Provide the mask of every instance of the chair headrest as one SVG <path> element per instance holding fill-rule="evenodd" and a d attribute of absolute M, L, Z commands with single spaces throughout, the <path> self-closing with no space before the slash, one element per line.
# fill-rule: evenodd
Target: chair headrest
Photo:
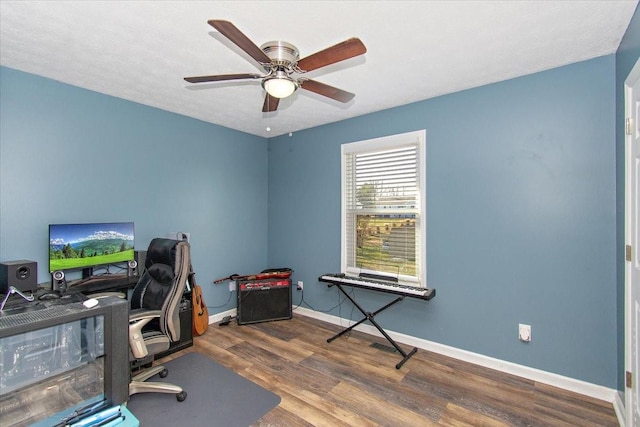
<path fill-rule="evenodd" d="M 172 266 L 174 264 L 176 253 L 176 246 L 180 243 L 187 243 L 185 242 L 171 239 L 161 238 L 155 238 L 150 242 L 146 256 L 145 267 L 148 268 L 154 264 L 160 263 Z"/>

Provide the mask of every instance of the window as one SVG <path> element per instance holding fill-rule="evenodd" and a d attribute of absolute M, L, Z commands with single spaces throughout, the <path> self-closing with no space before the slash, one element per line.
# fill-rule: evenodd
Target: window
<path fill-rule="evenodd" d="M 362 273 L 377 274 L 396 277 L 402 283 L 426 287 L 426 227 L 425 130 L 346 144 L 342 145 L 342 272 L 354 275 Z"/>

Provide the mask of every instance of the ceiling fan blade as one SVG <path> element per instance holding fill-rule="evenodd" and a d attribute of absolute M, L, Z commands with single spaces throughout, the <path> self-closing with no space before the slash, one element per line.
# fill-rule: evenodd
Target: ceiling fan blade
<path fill-rule="evenodd" d="M 355 94 L 342 90 L 320 82 L 306 79 L 299 82 L 301 88 L 318 94 L 338 101 L 344 103 L 351 101 L 355 96 Z"/>
<path fill-rule="evenodd" d="M 215 75 L 206 76 L 186 77 L 184 78 L 187 82 L 192 83 L 198 83 L 220 81 L 234 80 L 249 79 L 258 79 L 264 77 L 258 74 L 237 74 Z"/>
<path fill-rule="evenodd" d="M 306 72 L 348 59 L 366 53 L 366 48 L 359 38 L 352 38 L 299 60 L 297 64 L 299 69 Z"/>
<path fill-rule="evenodd" d="M 272 112 L 277 110 L 280 98 L 272 97 L 267 92 L 263 106 L 262 112 Z"/>
<path fill-rule="evenodd" d="M 256 45 L 237 28 L 230 22 L 223 20 L 215 20 L 213 19 L 208 21 L 208 23 L 249 55 L 258 62 L 267 64 L 271 62 L 270 58 Z"/>

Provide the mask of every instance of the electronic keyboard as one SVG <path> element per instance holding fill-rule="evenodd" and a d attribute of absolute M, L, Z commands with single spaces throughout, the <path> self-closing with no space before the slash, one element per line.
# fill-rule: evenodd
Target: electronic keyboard
<path fill-rule="evenodd" d="M 319 281 L 331 284 L 339 284 L 349 286 L 390 293 L 427 300 L 432 299 L 436 294 L 435 289 L 425 288 L 400 284 L 392 281 L 378 280 L 371 279 L 367 277 L 350 276 L 340 273 L 338 274 L 326 274 L 319 277 Z"/>

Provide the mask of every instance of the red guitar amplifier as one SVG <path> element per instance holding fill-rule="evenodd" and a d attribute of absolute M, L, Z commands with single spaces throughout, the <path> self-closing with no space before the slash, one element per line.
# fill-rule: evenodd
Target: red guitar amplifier
<path fill-rule="evenodd" d="M 241 325 L 246 324 L 277 320 L 292 319 L 292 306 L 291 283 L 291 279 L 266 279 L 264 280 L 239 280 L 237 283 L 237 323 Z"/>

